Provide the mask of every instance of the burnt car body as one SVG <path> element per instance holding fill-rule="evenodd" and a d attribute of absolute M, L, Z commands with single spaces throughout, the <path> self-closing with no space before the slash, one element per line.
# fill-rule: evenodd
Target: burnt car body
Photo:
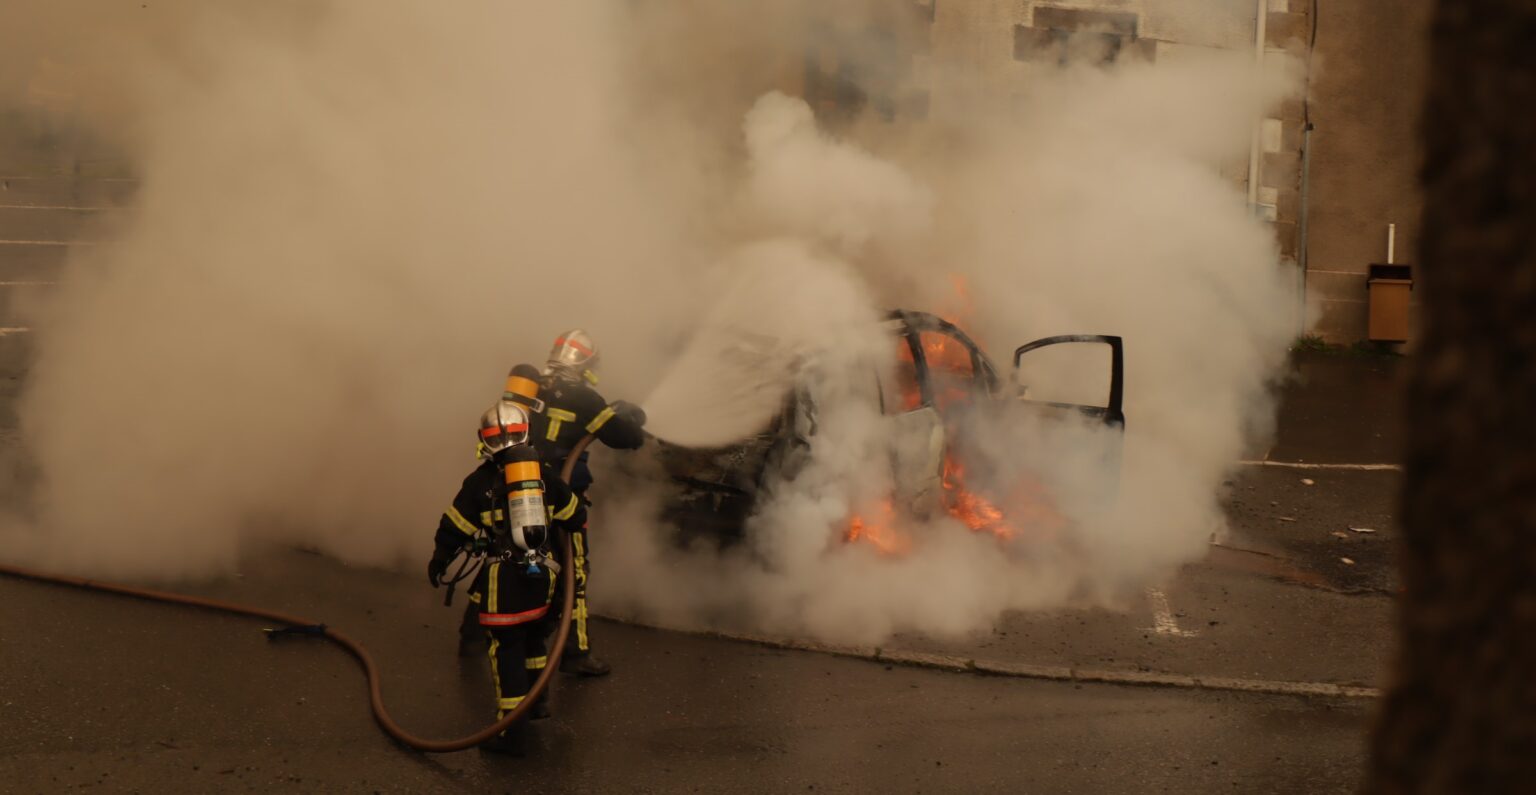
<path fill-rule="evenodd" d="M 1109 347 L 1109 390 L 1102 405 L 1034 401 L 1013 376 L 1005 380 L 987 354 L 957 325 L 927 312 L 895 310 L 884 321 L 899 354 L 894 383 L 878 383 L 874 392 L 881 411 L 895 427 L 892 442 L 894 499 L 906 512 L 925 513 L 941 498 L 940 478 L 947 447 L 946 428 L 965 408 L 978 404 L 1007 405 L 1010 409 L 1075 414 L 1114 431 L 1105 462 L 1118 472 L 1119 441 L 1124 429 L 1124 355 L 1122 338 L 1108 335 L 1063 335 L 1036 340 L 1015 349 L 1013 359 L 1014 374 L 1029 353 L 1058 345 L 1104 345 Z M 667 509 L 667 518 L 687 539 L 703 537 L 726 542 L 739 538 L 748 518 L 772 482 L 792 481 L 808 460 L 811 442 L 820 430 L 817 401 L 807 385 L 798 385 L 789 391 L 782 409 L 763 431 L 730 446 L 711 449 L 686 448 L 660 443 L 659 458 L 677 490 Z"/>

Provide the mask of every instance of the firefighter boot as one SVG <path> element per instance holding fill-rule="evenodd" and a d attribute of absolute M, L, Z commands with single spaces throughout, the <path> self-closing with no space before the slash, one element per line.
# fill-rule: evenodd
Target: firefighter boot
<path fill-rule="evenodd" d="M 529 743 L 528 728 L 525 722 L 520 721 L 499 734 L 481 744 L 479 748 L 483 751 L 501 754 L 521 758 L 527 756 Z"/>
<path fill-rule="evenodd" d="M 611 673 L 611 666 L 589 653 L 563 656 L 560 662 L 560 673 L 590 677 L 600 677 Z"/>

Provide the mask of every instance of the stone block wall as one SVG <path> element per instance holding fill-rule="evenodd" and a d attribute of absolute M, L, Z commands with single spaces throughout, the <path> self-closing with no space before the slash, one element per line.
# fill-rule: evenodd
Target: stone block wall
<path fill-rule="evenodd" d="M 1309 64 L 1305 96 L 1283 104 L 1271 118 L 1258 121 L 1259 162 L 1254 211 L 1272 225 L 1283 264 L 1295 274 L 1296 332 L 1317 334 L 1334 343 L 1365 339 L 1368 307 L 1367 266 L 1386 259 L 1387 224 L 1396 224 L 1398 262 L 1413 256 L 1420 204 L 1417 188 L 1417 115 L 1423 80 L 1429 0 L 1356 0 L 1314 3 L 1310 0 L 1265 0 L 1265 62 L 1280 69 L 1282 54 Z M 932 86 L 928 104 L 937 114 L 968 85 L 994 88 L 1029 79 L 1030 70 L 1059 59 L 1068 46 L 1065 34 L 1076 31 L 1107 60 L 1128 57 L 1156 59 L 1207 48 L 1255 52 L 1259 0 L 1014 0 L 924 0 L 931 13 L 931 49 L 935 57 L 970 69 L 965 79 Z M 1249 175 L 1244 167 L 1231 173 L 1246 189 Z"/>

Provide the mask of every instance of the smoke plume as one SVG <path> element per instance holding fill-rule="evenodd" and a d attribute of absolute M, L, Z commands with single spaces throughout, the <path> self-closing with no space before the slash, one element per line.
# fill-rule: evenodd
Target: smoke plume
<path fill-rule="evenodd" d="M 660 513 L 669 486 L 639 455 L 598 478 L 593 595 L 598 610 L 681 625 L 725 625 L 871 642 L 906 629 L 951 636 L 990 626 L 1004 611 L 1114 600 L 1200 555 L 1219 518 L 1215 487 L 1270 411 L 1265 387 L 1293 330 L 1273 240 L 1222 169 L 1244 154 L 1255 118 L 1292 88 L 1287 75 L 1257 74 L 1241 56 L 1039 69 L 1008 81 L 935 49 L 914 72 L 911 40 L 856 33 L 891 19 L 888 2 L 788 2 L 750 11 L 735 6 L 336 2 L 161 4 L 153 15 L 114 17 L 111 58 L 87 47 L 49 49 L 84 86 L 112 80 L 111 101 L 81 101 L 76 122 L 118 132 L 143 181 L 121 238 L 71 263 L 66 284 L 34 313 L 36 353 L 21 409 L 23 454 L 39 474 L 24 513 L 0 532 L 0 556 L 109 576 L 196 577 L 229 571 L 252 543 L 300 543 L 359 564 L 394 566 L 424 558 L 438 513 L 470 466 L 474 421 L 514 362 L 539 361 L 556 332 L 581 325 L 603 347 L 605 394 L 644 401 L 656 435 L 687 445 L 719 445 L 764 428 L 792 384 L 816 389 L 819 431 L 798 477 L 775 485 L 736 547 L 680 546 Z M 1011 395 L 1014 346 L 1065 332 L 1122 335 L 1127 348 L 1126 434 L 1002 406 L 945 430 L 966 451 L 967 483 L 998 497 L 1018 526 L 1009 538 L 971 528 L 942 510 L 904 525 L 901 555 L 846 535 L 853 515 L 874 523 L 900 477 L 882 464 L 911 442 L 914 420 L 883 411 L 871 387 L 898 367 L 880 315 L 893 306 L 943 313 L 969 332 L 994 359 Z M 826 41 L 831 29 L 870 94 L 934 91 L 930 114 L 884 114 L 873 100 L 853 119 L 828 119 L 782 89 L 784 68 Z M 1042 351 L 1018 377 L 1034 399 L 1103 404 L 1108 360 Z M 46 42 L 59 4 L 37 4 L 3 35 Z M 3 55 L 36 64 L 33 46 Z"/>

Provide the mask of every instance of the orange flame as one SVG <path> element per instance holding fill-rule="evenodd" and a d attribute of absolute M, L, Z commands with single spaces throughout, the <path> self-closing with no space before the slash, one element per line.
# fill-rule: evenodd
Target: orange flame
<path fill-rule="evenodd" d="M 973 531 L 987 531 L 1002 539 L 1009 539 L 1015 536 L 1015 528 L 1006 521 L 1002 510 L 981 495 L 966 488 L 964 484 L 964 467 L 953 454 L 946 453 L 942 478 L 943 487 L 946 494 L 946 507 L 949 513 Z"/>
<path fill-rule="evenodd" d="M 971 398 L 971 386 L 974 370 L 970 352 L 954 338 L 940 333 L 926 331 L 920 333 L 919 340 L 930 375 L 929 380 L 935 406 L 942 413 L 948 409 L 968 403 Z"/>
<path fill-rule="evenodd" d="M 1003 540 L 1015 538 L 1025 527 L 1033 535 L 1053 535 L 1067 524 L 1042 484 L 1028 477 L 1018 482 L 1004 500 L 1007 510 L 965 485 L 965 468 L 952 451 L 946 451 L 941 478 L 946 512 L 974 532 L 987 532 Z M 936 407 L 941 410 L 972 399 L 968 387 L 975 366 L 969 350 L 948 335 L 932 332 L 920 332 L 919 341 L 929 369 Z M 850 518 L 844 540 L 872 544 L 881 554 L 901 556 L 911 550 L 912 540 L 897 528 L 898 519 L 892 501 L 887 498 L 872 517 L 858 514 Z M 915 378 L 912 351 L 904 340 L 898 346 L 898 375 L 902 393 L 902 410 L 911 411 L 921 407 L 921 396 Z M 956 274 L 949 277 L 954 291 L 954 315 L 969 316 L 974 307 L 966 277 Z M 952 316 L 944 319 L 960 325 Z"/>
<path fill-rule="evenodd" d="M 871 545 L 881 554 L 893 556 L 905 555 L 911 549 L 911 539 L 897 530 L 895 509 L 891 499 L 884 499 L 879 506 L 875 514 L 867 521 L 863 515 L 856 515 L 851 518 L 844 536 L 846 542 L 862 541 Z"/>
<path fill-rule="evenodd" d="M 973 532 L 990 534 L 1004 541 L 1027 535 L 1033 538 L 1049 538 L 1065 527 L 1067 522 L 1042 484 L 1026 477 L 1016 484 L 1001 506 L 965 485 L 965 467 L 953 453 L 946 453 L 942 475 L 945 512 Z M 873 510 L 851 516 L 843 536 L 845 542 L 870 544 L 882 555 L 899 557 L 911 552 L 913 539 L 900 528 L 900 518 L 891 499 L 884 499 Z"/>

